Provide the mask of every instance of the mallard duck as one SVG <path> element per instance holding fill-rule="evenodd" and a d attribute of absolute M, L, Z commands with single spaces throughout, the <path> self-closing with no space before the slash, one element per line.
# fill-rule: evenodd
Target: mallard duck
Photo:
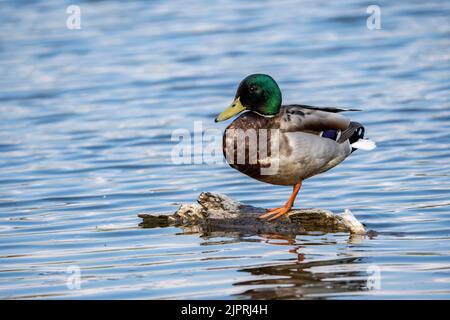
<path fill-rule="evenodd" d="M 272 209 L 258 218 L 270 221 L 278 219 L 288 213 L 292 207 L 304 180 L 333 168 L 341 162 L 357 149 L 371 150 L 376 146 L 373 142 L 364 138 L 364 128 L 362 124 L 350 120 L 339 113 L 346 111 L 361 111 L 354 109 L 345 109 L 330 107 L 317 107 L 305 105 L 282 105 L 282 96 L 280 88 L 274 79 L 268 75 L 262 74 L 253 74 L 248 76 L 240 83 L 233 102 L 226 110 L 216 117 L 215 122 L 223 121 L 241 113 L 225 130 L 223 140 L 223 149 L 224 155 L 231 167 L 257 180 L 275 185 L 293 186 L 292 194 L 284 206 Z M 238 157 L 243 154 L 243 158 Z"/>

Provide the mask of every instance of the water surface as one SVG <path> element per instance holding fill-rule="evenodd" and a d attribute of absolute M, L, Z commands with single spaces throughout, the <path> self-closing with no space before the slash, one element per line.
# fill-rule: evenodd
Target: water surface
<path fill-rule="evenodd" d="M 0 297 L 11 299 L 27 298 L 116 299 L 215 299 L 408 298 L 450 298 L 450 54 L 450 3 L 443 1 L 377 2 L 381 9 L 381 30 L 369 30 L 366 25 L 368 1 L 353 1 L 332 4 L 328 1 L 200 1 L 185 1 L 81 1 L 81 30 L 66 29 L 66 7 L 73 3 L 61 1 L 1 1 L 0 12 Z M 148 229 L 139 227 L 138 212 L 173 212 L 181 202 L 194 202 L 200 191 L 220 192 L 256 206 L 277 207 L 289 197 L 290 188 L 267 185 L 248 178 L 223 163 L 215 165 L 200 164 L 176 165 L 171 160 L 173 130 L 192 127 L 200 120 L 205 128 L 223 129 L 227 124 L 215 124 L 212 119 L 232 101 L 237 84 L 245 75 L 256 72 L 271 74 L 281 85 L 284 102 L 364 109 L 350 116 L 365 125 L 367 135 L 379 144 L 373 152 L 356 152 L 341 165 L 305 182 L 296 206 L 327 208 L 338 213 L 347 208 L 377 236 L 351 238 L 346 234 L 307 234 L 289 238 L 272 235 L 200 235 L 172 227 Z M 67 289 L 69 266 L 80 267 L 81 289 Z M 371 285 L 370 276 L 379 274 L 377 286 Z"/>

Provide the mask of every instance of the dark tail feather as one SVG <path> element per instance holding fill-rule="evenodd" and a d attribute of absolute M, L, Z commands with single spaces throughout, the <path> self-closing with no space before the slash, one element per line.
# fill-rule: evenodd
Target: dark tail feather
<path fill-rule="evenodd" d="M 332 129 L 326 130 L 322 132 L 321 136 L 327 138 L 337 141 L 339 143 L 343 143 L 347 141 L 351 144 L 355 143 L 359 140 L 364 138 L 365 129 L 363 125 L 357 122 L 351 121 L 347 129 L 341 132 L 340 138 L 337 138 L 338 134 L 337 130 Z M 351 153 L 358 149 L 353 147 L 352 147 Z M 372 146 L 370 145 L 368 150 L 372 150 Z M 362 150 L 363 148 L 361 145 L 360 147 Z M 373 144 L 373 148 L 376 146 Z"/>
<path fill-rule="evenodd" d="M 359 126 L 356 129 L 350 137 L 349 140 L 350 144 L 351 144 L 359 140 L 364 138 L 365 129 L 362 125 L 358 123 Z M 353 147 L 351 152 L 353 152 L 358 149 Z"/>

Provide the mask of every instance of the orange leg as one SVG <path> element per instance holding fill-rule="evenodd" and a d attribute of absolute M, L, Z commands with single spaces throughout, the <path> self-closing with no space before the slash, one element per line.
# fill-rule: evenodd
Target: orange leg
<path fill-rule="evenodd" d="M 281 217 L 287 213 L 292 207 L 298 193 L 301 188 L 302 184 L 301 180 L 293 187 L 293 191 L 289 199 L 283 207 L 272 209 L 270 210 L 266 213 L 260 216 L 259 215 L 259 219 L 264 219 L 270 217 L 267 221 L 272 221 L 277 219 Z"/>

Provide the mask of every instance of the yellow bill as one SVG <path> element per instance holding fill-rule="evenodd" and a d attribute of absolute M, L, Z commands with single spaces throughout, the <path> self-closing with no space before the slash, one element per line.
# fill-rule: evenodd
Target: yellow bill
<path fill-rule="evenodd" d="M 237 97 L 230 106 L 219 115 L 216 117 L 215 122 L 223 121 L 228 119 L 236 115 L 245 110 L 245 107 L 241 104 L 240 99 L 240 97 Z"/>

